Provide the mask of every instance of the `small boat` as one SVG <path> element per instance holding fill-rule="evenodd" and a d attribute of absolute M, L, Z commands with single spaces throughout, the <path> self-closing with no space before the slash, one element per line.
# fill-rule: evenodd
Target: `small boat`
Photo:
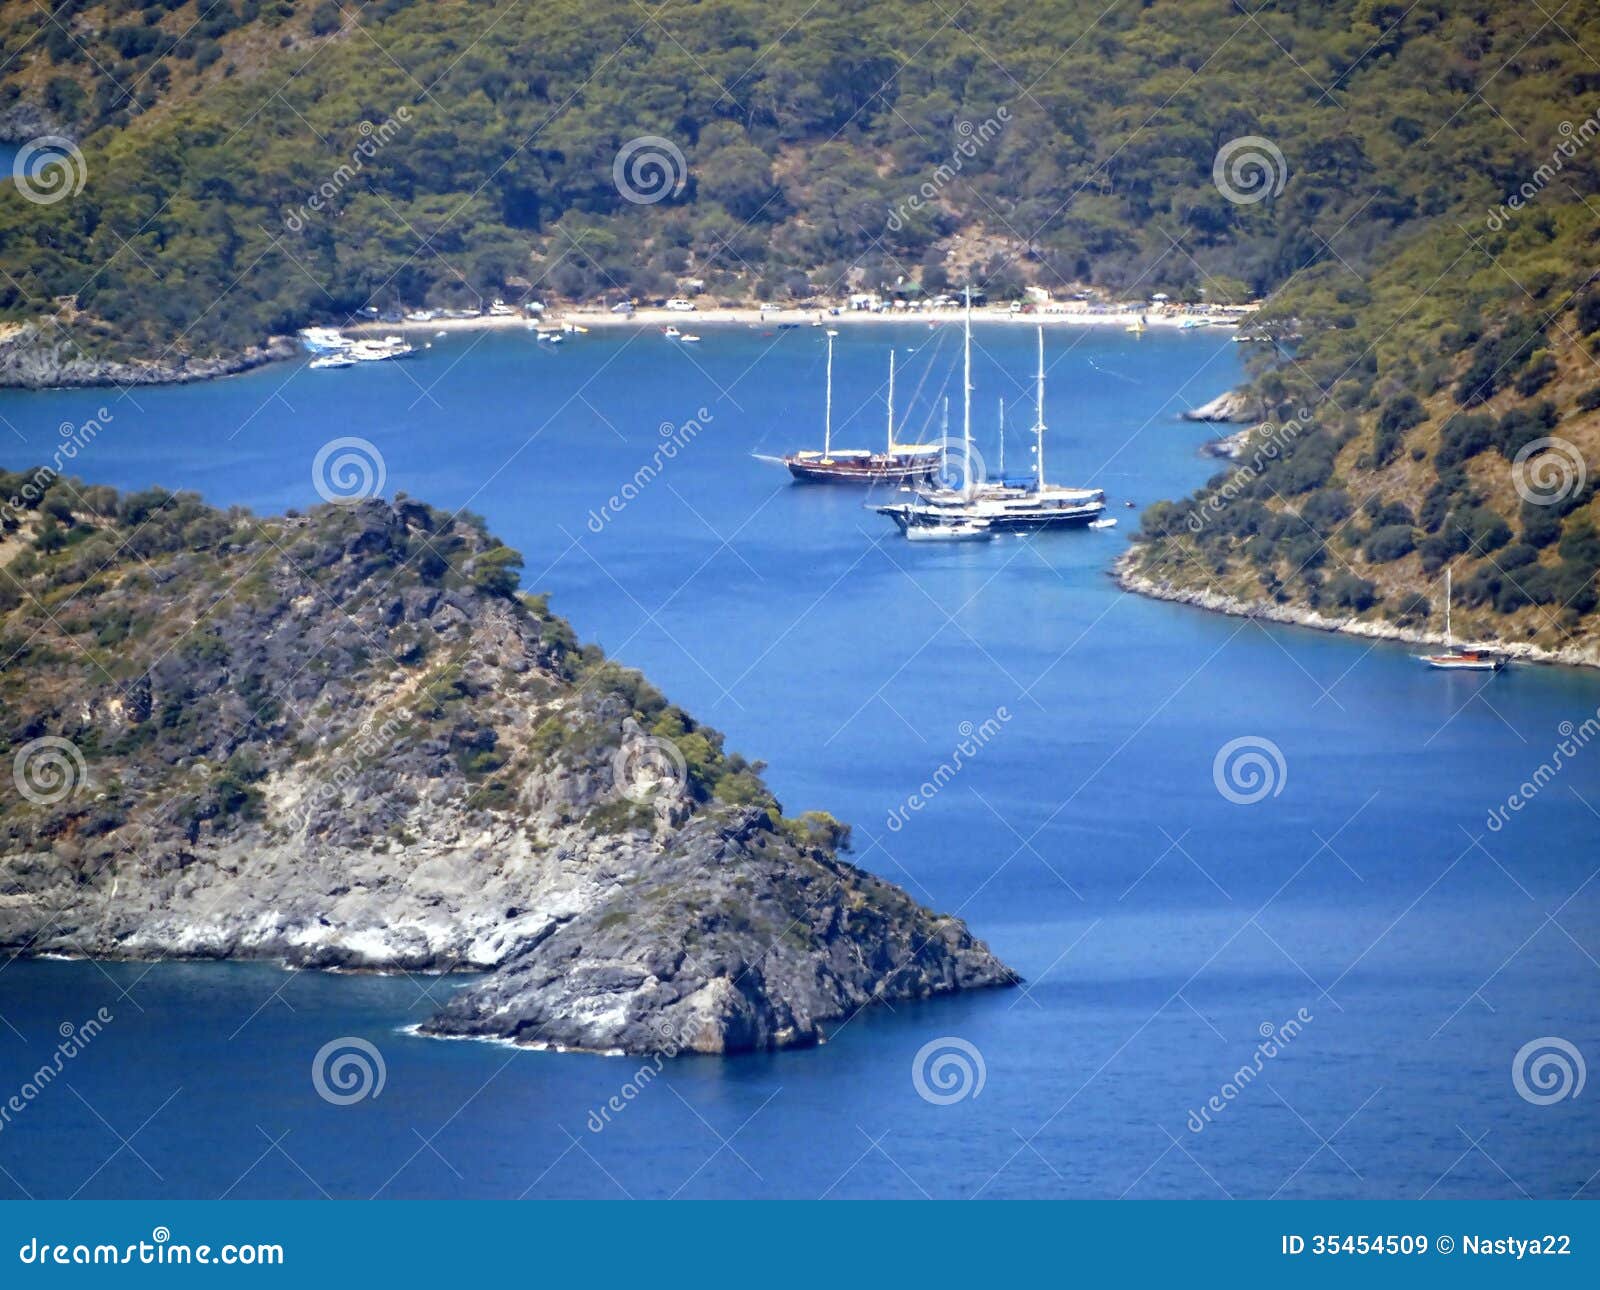
<path fill-rule="evenodd" d="M 915 542 L 955 542 L 992 540 L 995 531 L 987 520 L 975 519 L 960 519 L 941 523 L 913 524 L 905 530 L 905 538 Z"/>
<path fill-rule="evenodd" d="M 328 327 L 308 327 L 301 330 L 298 335 L 304 350 L 314 354 L 340 353 L 348 349 L 353 342 L 336 329 Z"/>
<path fill-rule="evenodd" d="M 664 330 L 662 334 L 667 338 L 679 338 L 681 334 L 679 330 L 675 326 L 669 325 Z"/>
<path fill-rule="evenodd" d="M 1088 528 L 1099 530 L 1115 528 L 1118 524 L 1118 520 L 1113 517 L 1103 517 L 1090 522 Z"/>
<path fill-rule="evenodd" d="M 1142 314 L 1135 322 L 1127 326 L 1125 330 L 1129 333 L 1139 335 L 1143 334 L 1147 329 L 1146 320 Z"/>
<path fill-rule="evenodd" d="M 1451 569 L 1447 566 L 1446 573 L 1446 652 L 1442 654 L 1417 656 L 1420 661 L 1434 669 L 1460 671 L 1498 671 L 1504 668 L 1507 661 L 1505 655 L 1478 647 L 1460 646 L 1453 644 L 1450 612 L 1452 589 Z"/>
<path fill-rule="evenodd" d="M 692 343 L 700 343 L 701 339 L 698 335 L 692 334 L 685 334 L 681 336 L 682 342 L 687 344 Z"/>
<path fill-rule="evenodd" d="M 415 348 L 398 335 L 393 335 L 378 339 L 361 339 L 352 343 L 346 353 L 350 359 L 359 362 L 373 362 L 397 359 L 407 357 L 415 353 Z"/>
<path fill-rule="evenodd" d="M 326 370 L 344 368 L 355 366 L 358 360 L 343 354 L 326 354 L 311 360 L 309 367 L 315 370 Z"/>

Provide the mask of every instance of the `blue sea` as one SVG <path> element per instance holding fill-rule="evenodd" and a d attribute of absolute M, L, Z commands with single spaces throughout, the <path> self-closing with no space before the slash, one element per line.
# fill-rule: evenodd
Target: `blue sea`
<path fill-rule="evenodd" d="M 0 394 L 0 461 L 12 469 L 50 458 L 64 426 L 104 422 L 75 464 L 83 478 L 130 488 L 159 483 L 267 512 L 317 503 L 312 462 L 330 439 L 367 439 L 382 462 L 383 488 L 479 513 L 526 557 L 525 585 L 766 768 L 786 810 L 825 809 L 854 825 L 854 860 L 967 922 L 1027 985 L 862 1013 L 813 1051 L 659 1062 L 421 1039 L 406 1032 L 456 986 L 449 979 L 292 974 L 267 965 L 10 961 L 0 972 L 0 1195 L 47 1197 L 1567 1197 L 1600 1191 L 1600 1090 L 1581 1082 L 1600 1055 L 1600 747 L 1582 748 L 1495 831 L 1487 821 L 1600 705 L 1600 673 L 1522 666 L 1497 676 L 1433 674 L 1400 646 L 1255 623 L 1123 594 L 1106 574 L 1148 502 L 1185 493 L 1217 468 L 1198 451 L 1211 431 L 1175 417 L 1239 379 L 1239 349 L 1225 335 L 1050 331 L 1047 460 L 1053 480 L 1104 487 L 1121 527 L 937 548 L 909 545 L 852 490 L 797 486 L 757 456 L 820 444 L 824 333 L 706 326 L 692 348 L 646 330 L 599 331 L 554 349 L 521 330 L 440 336 L 413 361 L 315 373 L 300 361 L 194 387 Z M 880 444 L 888 348 L 897 349 L 902 438 L 938 435 L 943 394 L 959 407 L 956 328 L 844 326 L 835 344 L 835 445 Z M 1007 469 L 1028 468 L 1034 337 L 1024 327 L 979 327 L 973 399 L 979 449 L 997 466 L 997 402 L 1008 402 Z M 358 1040 L 375 1049 L 384 1079 L 342 1106 L 320 1096 L 312 1070 L 326 1044 Z M 110 1018 L 41 1086 L 33 1075 L 101 1008 Z"/>

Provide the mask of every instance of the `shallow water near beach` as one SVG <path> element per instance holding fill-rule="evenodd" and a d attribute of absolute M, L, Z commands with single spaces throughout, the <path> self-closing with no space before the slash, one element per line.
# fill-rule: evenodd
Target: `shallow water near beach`
<path fill-rule="evenodd" d="M 1122 594 L 1106 574 L 1147 502 L 1185 492 L 1217 468 L 1197 451 L 1214 430 L 1174 419 L 1236 381 L 1240 348 L 1224 333 L 1050 332 L 1047 461 L 1052 480 L 1103 486 L 1121 527 L 931 549 L 909 546 L 851 490 L 801 487 L 753 456 L 821 445 L 823 333 L 726 327 L 685 348 L 650 331 L 600 330 L 554 349 L 522 331 L 449 335 L 410 362 L 315 373 L 298 361 L 191 388 L 0 393 L 7 468 L 49 460 L 64 426 L 104 422 L 73 468 L 92 482 L 181 487 L 265 512 L 317 503 L 311 461 L 330 438 L 357 435 L 382 453 L 385 489 L 480 513 L 526 557 L 525 585 L 755 759 L 789 812 L 822 807 L 855 825 L 855 861 L 969 923 L 1028 985 L 861 1013 L 814 1051 L 663 1062 L 427 1040 L 407 1034 L 456 984 L 436 978 L 285 973 L 269 965 L 10 962 L 0 967 L 0 1115 L 0 1196 L 893 1196 L 1594 1196 L 1600 1116 L 1593 1086 L 1546 1106 L 1520 1095 L 1513 1060 L 1531 1040 L 1558 1037 L 1591 1062 L 1600 1057 L 1600 747 L 1585 747 L 1497 831 L 1487 820 L 1600 705 L 1600 673 L 1521 666 L 1494 677 L 1431 674 L 1403 647 L 1227 618 Z M 904 325 L 840 330 L 835 359 L 835 445 L 881 444 L 888 347 L 898 349 L 902 438 L 938 435 L 940 393 L 958 394 L 959 329 Z M 979 328 L 973 399 L 979 449 L 996 468 L 996 400 L 1008 401 L 1007 470 L 1027 468 L 1034 336 L 1010 326 Z M 320 1048 L 341 1036 L 365 1039 L 383 1055 L 382 1092 L 347 1106 L 319 1097 L 311 1071 Z M 1213 778 L 1219 750 L 1241 738 L 1277 748 L 1260 801 L 1230 801 Z M 104 1007 L 113 1019 L 47 1080 L 65 1024 L 80 1026 Z"/>

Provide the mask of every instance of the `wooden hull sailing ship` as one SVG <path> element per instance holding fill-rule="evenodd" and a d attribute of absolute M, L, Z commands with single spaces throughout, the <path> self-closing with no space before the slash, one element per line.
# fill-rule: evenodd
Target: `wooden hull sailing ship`
<path fill-rule="evenodd" d="M 1504 655 L 1479 647 L 1459 646 L 1454 644 L 1451 624 L 1452 570 L 1447 566 L 1446 573 L 1446 653 L 1416 656 L 1432 669 L 1453 671 L 1498 671 L 1505 667 L 1507 660 Z"/>
<path fill-rule="evenodd" d="M 879 484 L 911 485 L 930 479 L 938 466 L 940 448 L 936 445 L 909 445 L 896 443 L 894 431 L 894 353 L 891 348 L 888 396 L 888 430 L 885 452 L 876 452 L 866 449 L 834 449 L 831 440 L 833 329 L 827 331 L 827 350 L 824 443 L 822 450 L 801 450 L 780 459 L 797 482 L 829 484 Z"/>

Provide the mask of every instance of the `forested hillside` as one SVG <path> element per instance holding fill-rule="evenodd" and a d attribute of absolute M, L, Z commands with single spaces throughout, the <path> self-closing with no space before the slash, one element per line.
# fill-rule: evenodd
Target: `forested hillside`
<path fill-rule="evenodd" d="M 985 1 L 953 7 L 905 0 L 849 0 L 821 7 L 797 0 L 604 0 L 258 3 L 253 0 L 59 0 L 43 24 L 38 4 L 3 4 L 6 99 L 41 106 L 83 145 L 86 181 L 72 199 L 35 205 L 8 191 L 0 205 L 0 249 L 7 268 L 0 308 L 15 318 L 69 305 L 78 327 L 133 346 L 236 347 L 304 321 L 372 304 L 463 303 L 520 288 L 560 297 L 669 292 L 691 274 L 717 296 L 793 298 L 909 276 L 933 286 L 968 276 L 1003 297 L 1028 280 L 1231 297 L 1272 290 L 1309 273 L 1297 303 L 1330 311 L 1347 325 L 1371 302 L 1363 278 L 1399 237 L 1480 216 L 1523 179 L 1600 87 L 1600 67 L 1575 43 L 1600 31 L 1593 9 L 1571 5 L 1555 23 L 1533 6 L 1427 0 L 1411 6 L 1370 0 Z M 1230 202 L 1212 178 L 1221 145 L 1255 134 L 1283 153 L 1283 188 L 1265 201 Z M 621 147 L 650 134 L 680 150 L 684 164 L 660 202 L 628 201 L 612 169 Z M 1549 219 L 1594 184 L 1596 159 L 1583 154 L 1546 196 Z M 330 184 L 338 190 L 315 211 L 307 202 Z"/>
<path fill-rule="evenodd" d="M 713 299 L 804 299 L 883 284 L 972 282 L 1002 299 L 1030 284 L 1216 300 L 1268 296 L 1262 325 L 1282 342 L 1253 356 L 1262 403 L 1296 428 L 1251 475 L 1149 518 L 1142 560 L 1164 579 L 1343 614 L 1426 624 L 1438 608 L 1430 583 L 1448 560 L 1478 629 L 1543 642 L 1568 640 L 1593 610 L 1596 389 L 1594 274 L 1600 217 L 1600 10 L 1591 4 L 1510 4 L 1500 0 L 982 0 L 960 5 L 899 0 L 660 0 L 258 3 L 254 0 L 72 0 L 41 6 L 0 3 L 5 64 L 0 123 L 56 126 L 82 145 L 81 190 L 48 203 L 0 193 L 0 320 L 55 319 L 85 352 L 117 356 L 226 354 L 309 321 L 341 319 L 360 307 L 668 295 L 697 279 Z M 1558 438 L 1581 479 L 1556 502 L 1526 501 L 1511 475 L 1524 448 Z M 1516 469 L 1544 471 L 1554 461 L 1540 445 Z"/>

